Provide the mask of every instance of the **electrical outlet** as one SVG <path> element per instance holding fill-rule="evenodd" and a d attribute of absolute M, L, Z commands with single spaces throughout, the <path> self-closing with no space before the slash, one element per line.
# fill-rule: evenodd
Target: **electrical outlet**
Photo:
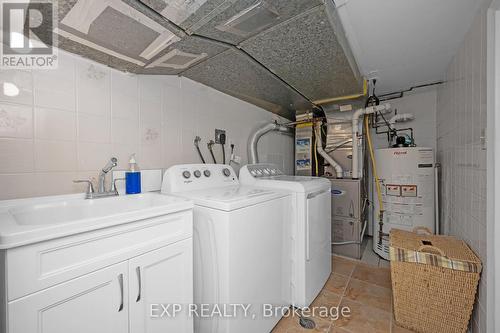
<path fill-rule="evenodd" d="M 215 129 L 215 142 L 216 144 L 220 144 L 221 143 L 220 138 L 221 134 L 226 134 L 226 131 L 224 130 L 219 129 Z M 227 143 L 227 140 L 226 141 Z"/>

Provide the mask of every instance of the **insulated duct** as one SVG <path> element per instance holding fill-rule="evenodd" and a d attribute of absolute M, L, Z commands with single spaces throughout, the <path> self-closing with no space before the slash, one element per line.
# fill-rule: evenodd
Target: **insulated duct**
<path fill-rule="evenodd" d="M 274 131 L 278 131 L 284 133 L 291 133 L 291 128 L 275 123 L 270 123 L 256 129 L 250 136 L 248 142 L 247 150 L 248 156 L 248 164 L 255 164 L 259 163 L 258 153 L 257 150 L 258 142 L 262 136 L 270 132 Z"/>

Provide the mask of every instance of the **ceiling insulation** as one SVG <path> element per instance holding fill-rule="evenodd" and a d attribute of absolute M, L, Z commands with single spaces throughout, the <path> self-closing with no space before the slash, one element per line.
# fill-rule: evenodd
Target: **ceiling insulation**
<path fill-rule="evenodd" d="M 342 42 L 343 32 L 335 29 L 341 29 L 336 23 L 339 19 L 329 14 L 325 6 L 319 6 L 275 27 L 268 30 L 246 41 L 241 44 L 242 49 L 313 101 L 326 99 L 337 96 L 345 96 L 359 93 L 362 85 L 362 79 L 354 61 L 346 51 L 346 43 Z"/>
<path fill-rule="evenodd" d="M 120 70 L 141 74 L 182 75 L 269 110 L 293 119 L 295 110 L 313 108 L 314 101 L 361 93 L 363 85 L 331 0 L 81 0 L 52 0 L 58 4 L 59 24 L 55 30 L 60 48 L 75 53 Z"/>
<path fill-rule="evenodd" d="M 252 58 L 237 50 L 231 49 L 185 71 L 182 75 L 189 78 L 212 87 L 218 90 L 253 104 L 290 119 L 294 119 L 294 112 L 291 110 L 304 110 L 311 109 L 312 105 L 308 100 L 286 85 L 281 82 L 278 78 L 258 64 Z"/>

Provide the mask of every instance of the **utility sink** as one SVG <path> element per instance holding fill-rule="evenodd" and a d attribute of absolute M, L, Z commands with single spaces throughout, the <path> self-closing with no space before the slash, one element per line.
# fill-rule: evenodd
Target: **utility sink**
<path fill-rule="evenodd" d="M 82 195 L 74 195 L 34 198 L 4 201 L 0 201 L 0 249 L 2 249 L 69 235 L 141 220 L 192 208 L 192 203 L 187 200 L 158 193 L 147 193 L 143 194 L 120 196 L 88 200 Z"/>

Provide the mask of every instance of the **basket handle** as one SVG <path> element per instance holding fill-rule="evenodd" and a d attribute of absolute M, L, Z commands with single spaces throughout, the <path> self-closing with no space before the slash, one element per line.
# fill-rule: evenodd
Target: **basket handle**
<path fill-rule="evenodd" d="M 428 228 L 423 226 L 418 226 L 413 229 L 413 232 L 419 234 L 419 231 L 422 231 L 422 234 L 433 235 L 432 231 Z"/>
<path fill-rule="evenodd" d="M 439 248 L 435 246 L 429 245 L 423 245 L 419 247 L 417 251 L 420 252 L 430 252 L 425 250 L 431 250 L 439 253 L 440 256 L 445 257 L 446 257 L 446 255 L 444 251 Z"/>

